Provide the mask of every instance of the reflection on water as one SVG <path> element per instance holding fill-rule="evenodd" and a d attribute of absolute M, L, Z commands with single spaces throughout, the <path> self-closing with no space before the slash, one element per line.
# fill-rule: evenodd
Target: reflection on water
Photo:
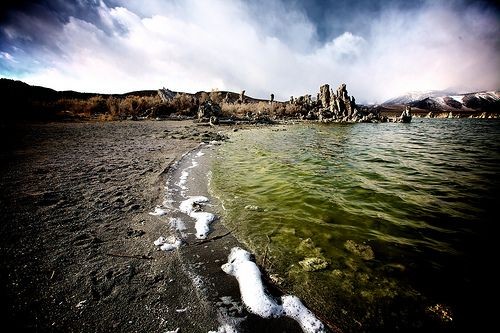
<path fill-rule="evenodd" d="M 270 128 L 236 132 L 231 141 L 221 147 L 214 165 L 213 190 L 223 202 L 225 209 L 224 223 L 235 230 L 236 236 L 261 258 L 266 253 L 266 266 L 276 280 L 288 290 L 299 295 L 313 308 L 345 331 L 440 331 L 455 330 L 469 324 L 478 314 L 481 286 L 484 276 L 484 263 L 489 253 L 488 232 L 493 223 L 492 208 L 500 203 L 497 191 L 500 187 L 500 122 L 488 120 L 452 120 L 430 119 L 407 124 L 376 124 L 296 125 L 280 130 Z"/>

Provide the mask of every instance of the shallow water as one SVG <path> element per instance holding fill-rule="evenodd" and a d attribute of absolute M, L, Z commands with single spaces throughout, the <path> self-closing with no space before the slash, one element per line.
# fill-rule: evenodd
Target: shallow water
<path fill-rule="evenodd" d="M 410 124 L 366 124 L 300 125 L 235 132 L 230 141 L 221 147 L 213 167 L 212 192 L 221 199 L 225 209 L 223 221 L 261 260 L 265 257 L 264 265 L 285 288 L 301 297 L 326 320 L 345 331 L 451 331 L 471 326 L 481 318 L 481 302 L 487 289 L 485 265 L 491 254 L 489 232 L 493 224 L 493 208 L 500 203 L 497 191 L 500 187 L 500 122 L 492 120 L 417 119 Z M 308 261 L 318 265 L 307 265 Z"/>

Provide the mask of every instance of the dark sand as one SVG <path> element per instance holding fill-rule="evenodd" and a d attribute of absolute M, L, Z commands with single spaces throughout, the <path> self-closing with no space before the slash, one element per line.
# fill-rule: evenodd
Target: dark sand
<path fill-rule="evenodd" d="M 289 319 L 264 320 L 237 309 L 241 304 L 237 281 L 219 268 L 226 261 L 230 248 L 239 244 L 219 220 L 214 223 L 209 239 L 216 237 L 215 241 L 201 242 L 192 235 L 188 235 L 186 244 L 174 252 L 159 251 L 152 243 L 160 236 L 168 236 L 171 232 L 165 218 L 147 214 L 164 200 L 166 180 L 180 170 L 170 167 L 185 153 L 197 147 L 201 141 L 213 138 L 216 131 L 230 129 L 195 126 L 192 122 L 160 121 L 96 123 L 63 123 L 20 125 L 2 125 L 0 160 L 0 256 L 2 263 L 0 271 L 2 325 L 16 331 L 111 332 L 163 332 L 180 328 L 179 332 L 206 332 L 217 329 L 226 320 L 226 315 L 245 319 L 239 326 L 241 332 L 302 332 L 298 324 Z M 189 194 L 206 195 L 206 165 L 197 171 L 199 175 L 189 180 Z M 221 304 L 221 296 L 230 296 L 233 304 Z M 194 233 L 193 222 L 187 221 L 188 232 Z M 217 202 L 213 199 L 213 211 L 218 212 Z"/>

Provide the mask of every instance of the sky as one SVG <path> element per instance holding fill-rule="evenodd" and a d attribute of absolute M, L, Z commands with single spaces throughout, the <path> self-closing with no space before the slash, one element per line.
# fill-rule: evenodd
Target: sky
<path fill-rule="evenodd" d="M 0 76 L 54 89 L 104 93 L 117 93 L 166 87 L 172 90 L 188 92 L 219 90 L 242 91 L 251 97 L 266 98 L 273 92 L 278 100 L 287 100 L 292 96 L 317 93 L 321 84 L 328 83 L 334 88 L 345 82 L 348 90 L 360 103 L 379 103 L 407 92 L 437 90 L 464 92 L 500 89 L 500 9 L 495 2 L 455 0 L 442 1 L 350 0 L 235 0 L 231 1 L 217 0 L 59 0 L 19 1 L 3 0 L 0 6 Z"/>

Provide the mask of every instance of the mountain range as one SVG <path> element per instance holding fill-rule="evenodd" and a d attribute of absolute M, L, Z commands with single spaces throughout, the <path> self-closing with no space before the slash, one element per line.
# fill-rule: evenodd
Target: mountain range
<path fill-rule="evenodd" d="M 459 113 L 496 112 L 500 112 L 500 91 L 486 91 L 461 94 L 445 91 L 411 92 L 388 100 L 381 104 L 382 109 L 393 109 L 409 105 L 417 111 L 436 112 L 440 113 L 447 112 Z"/>

